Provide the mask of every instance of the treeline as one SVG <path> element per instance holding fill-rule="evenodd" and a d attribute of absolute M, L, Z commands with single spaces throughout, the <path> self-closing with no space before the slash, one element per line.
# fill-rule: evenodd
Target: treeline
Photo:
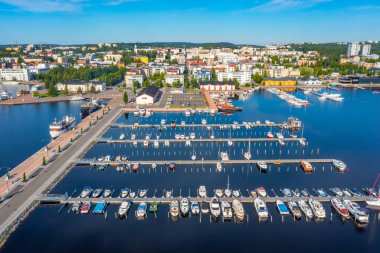
<path fill-rule="evenodd" d="M 42 74 L 37 74 L 36 77 L 37 80 L 45 82 L 45 87 L 47 88 L 60 82 L 71 81 L 88 81 L 96 79 L 106 82 L 107 85 L 115 85 L 123 79 L 125 73 L 125 69 L 116 66 L 102 67 L 97 67 L 93 68 L 88 66 L 78 68 L 70 67 L 65 68 L 59 64 L 58 66 L 50 70 L 46 73 Z"/>

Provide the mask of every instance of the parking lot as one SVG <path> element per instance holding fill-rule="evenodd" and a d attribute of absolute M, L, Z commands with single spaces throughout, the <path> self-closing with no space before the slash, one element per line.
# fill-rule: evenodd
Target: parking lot
<path fill-rule="evenodd" d="M 206 104 L 203 97 L 202 98 L 202 94 L 189 94 L 183 93 L 185 94 L 170 94 L 168 98 L 166 103 L 168 106 L 177 108 L 184 107 L 189 107 L 193 108 L 206 107 Z"/>

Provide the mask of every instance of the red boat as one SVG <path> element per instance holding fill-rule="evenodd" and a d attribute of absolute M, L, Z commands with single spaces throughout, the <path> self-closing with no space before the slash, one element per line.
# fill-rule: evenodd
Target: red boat
<path fill-rule="evenodd" d="M 173 170 L 174 170 L 176 164 L 173 162 L 171 162 L 170 165 L 170 169 Z"/>
<path fill-rule="evenodd" d="M 81 207 L 81 211 L 80 209 L 81 214 L 86 214 L 90 211 L 91 205 L 91 203 L 89 202 L 85 202 Z"/>
<path fill-rule="evenodd" d="M 350 218 L 349 213 L 349 211 L 343 204 L 340 200 L 336 198 L 332 198 L 331 201 L 332 204 L 335 210 L 343 217 L 347 219 L 349 219 Z"/>
<path fill-rule="evenodd" d="M 274 138 L 274 136 L 272 132 L 268 132 L 267 134 L 267 138 Z"/>

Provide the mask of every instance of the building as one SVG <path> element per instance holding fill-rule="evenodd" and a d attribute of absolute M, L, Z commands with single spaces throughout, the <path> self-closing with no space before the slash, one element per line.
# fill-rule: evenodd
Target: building
<path fill-rule="evenodd" d="M 302 78 L 298 80 L 299 85 L 313 85 L 311 86 L 318 85 L 322 85 L 322 81 L 317 78 L 313 77 L 309 77 L 311 78 Z"/>
<path fill-rule="evenodd" d="M 217 74 L 217 78 L 219 82 L 226 81 L 228 81 L 236 79 L 239 83 L 240 84 L 246 84 L 251 83 L 252 78 L 251 80 L 252 71 L 241 71 L 237 72 L 218 72 Z"/>
<path fill-rule="evenodd" d="M 6 68 L 4 69 L 0 69 L 0 80 L 7 81 L 30 81 L 32 76 L 32 75 L 29 69 L 11 68 Z"/>
<path fill-rule="evenodd" d="M 92 86 L 94 86 L 96 91 L 99 92 L 105 91 L 106 89 L 106 84 L 105 82 L 95 81 L 86 82 L 84 81 L 71 81 L 67 82 L 62 82 L 58 83 L 56 88 L 57 88 L 58 91 L 64 91 L 66 87 L 70 93 L 76 93 L 80 87 L 83 92 L 88 92 L 90 91 Z"/>
<path fill-rule="evenodd" d="M 184 83 L 184 75 L 174 74 L 167 74 L 165 77 L 165 83 L 167 83 L 171 85 L 176 82 L 179 82 L 182 86 Z"/>
<path fill-rule="evenodd" d="M 200 84 L 200 88 L 201 90 L 210 91 L 234 91 L 235 89 L 235 85 L 234 83 L 230 81 L 224 81 L 226 82 L 221 81 L 223 82 L 201 82 Z"/>
<path fill-rule="evenodd" d="M 205 70 L 198 70 L 193 73 L 194 78 L 199 81 L 210 81 L 212 77 L 211 71 Z"/>
<path fill-rule="evenodd" d="M 159 91 L 158 87 L 154 86 L 149 86 L 145 88 L 137 95 L 136 100 L 136 104 L 139 105 L 145 105 L 154 104 L 157 99 L 159 95 Z"/>
<path fill-rule="evenodd" d="M 126 73 L 124 77 L 127 88 L 128 87 L 132 88 L 134 83 L 137 82 L 140 84 L 138 85 L 142 85 L 145 79 L 145 74 L 143 71 L 139 70 L 131 70 Z"/>
<path fill-rule="evenodd" d="M 361 48 L 360 43 L 355 42 L 353 43 L 348 43 L 347 57 L 350 57 L 359 55 L 360 49 Z"/>
<path fill-rule="evenodd" d="M 297 79 L 295 78 L 264 78 L 262 82 L 263 85 L 268 86 L 293 86 L 297 85 Z M 292 88 L 287 87 L 289 88 L 282 88 L 283 91 L 288 92 L 296 91 L 296 88 L 290 87 Z"/>
<path fill-rule="evenodd" d="M 362 56 L 369 56 L 371 53 L 370 54 L 371 50 L 371 44 L 364 44 L 362 50 Z"/>
<path fill-rule="evenodd" d="M 133 56 L 133 60 L 137 62 L 139 62 L 147 64 L 149 63 L 149 58 L 147 56 L 135 55 L 137 56 Z"/>

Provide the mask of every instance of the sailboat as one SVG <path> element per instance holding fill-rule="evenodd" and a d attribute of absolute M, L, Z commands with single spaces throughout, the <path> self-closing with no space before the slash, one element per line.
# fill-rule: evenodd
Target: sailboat
<path fill-rule="evenodd" d="M 304 125 L 303 124 L 302 128 L 301 139 L 300 137 L 299 142 L 302 146 L 306 146 L 306 142 L 303 138 Z"/>
<path fill-rule="evenodd" d="M 250 150 L 250 139 L 249 142 L 247 153 L 246 151 L 244 154 L 245 159 L 250 160 L 252 156 Z"/>

